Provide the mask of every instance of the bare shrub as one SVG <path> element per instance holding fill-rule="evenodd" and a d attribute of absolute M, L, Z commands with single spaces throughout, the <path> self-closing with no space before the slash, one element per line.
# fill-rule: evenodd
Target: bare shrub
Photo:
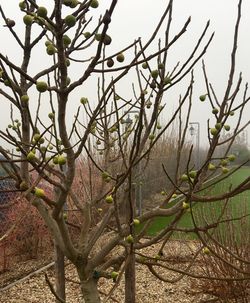
<path fill-rule="evenodd" d="M 195 165 L 195 161 L 196 151 L 193 151 L 190 156 L 191 149 L 191 145 L 189 141 L 185 142 L 180 151 L 180 144 L 177 131 L 174 129 L 178 129 L 178 124 L 176 123 L 175 127 L 169 132 L 163 135 L 157 142 L 153 148 L 151 153 L 149 157 L 141 164 L 141 176 L 138 176 L 138 180 L 142 180 L 142 198 L 147 199 L 152 196 L 163 191 L 167 191 L 173 187 L 169 179 L 167 178 L 162 166 L 163 165 L 167 168 L 169 176 L 172 180 L 176 180 L 178 171 L 182 172 L 186 170 L 188 160 L 190 161 L 189 166 L 194 169 Z M 205 150 L 200 150 L 200 159 L 202 160 L 205 155 Z"/>
<path fill-rule="evenodd" d="M 245 200 L 244 206 L 240 209 L 234 205 L 229 201 L 222 205 L 220 214 L 213 207 L 209 208 L 211 212 L 208 212 L 208 207 L 201 210 L 200 218 L 205 218 L 208 224 L 218 216 L 218 222 L 222 222 L 212 232 L 204 234 L 204 238 L 210 251 L 203 251 L 201 259 L 200 268 L 203 273 L 208 279 L 195 280 L 194 285 L 203 292 L 217 297 L 219 302 L 249 302 L 250 290 L 250 233 L 249 235 L 250 225 L 247 201 Z M 231 220 L 237 216 L 238 220 Z M 213 279 L 208 278 L 213 277 Z"/>
<path fill-rule="evenodd" d="M 21 260 L 25 260 L 38 257 L 52 250 L 51 239 L 46 226 L 42 220 L 41 217 L 35 208 L 31 206 L 29 202 L 17 195 L 15 201 L 10 201 L 10 206 L 5 209 L 5 215 L 1 223 L 0 237 L 4 237 L 5 233 L 9 236 L 0 243 L 2 247 L 0 257 L 0 267 L 2 271 L 5 271 Z"/>

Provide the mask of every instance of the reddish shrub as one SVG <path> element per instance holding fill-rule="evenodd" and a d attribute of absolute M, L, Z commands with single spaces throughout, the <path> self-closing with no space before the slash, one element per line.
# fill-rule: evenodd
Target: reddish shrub
<path fill-rule="evenodd" d="M 16 197 L 15 200 L 11 201 L 9 207 L 5 208 L 1 219 L 0 232 L 0 238 L 7 234 L 9 235 L 0 243 L 0 271 L 3 271 L 11 267 L 14 263 L 24 259 L 37 258 L 43 253 L 46 251 L 51 250 L 52 246 L 52 242 L 47 229 L 42 219 L 36 209 L 28 202 L 24 198 Z"/>

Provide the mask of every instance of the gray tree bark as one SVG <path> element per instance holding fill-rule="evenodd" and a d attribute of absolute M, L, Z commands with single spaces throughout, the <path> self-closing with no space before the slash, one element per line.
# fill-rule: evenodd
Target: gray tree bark
<path fill-rule="evenodd" d="M 66 299 L 65 290 L 65 272 L 64 255 L 60 248 L 55 243 L 55 274 L 56 288 L 56 292 L 59 297 L 64 300 Z M 57 303 L 59 303 L 61 302 L 57 300 Z"/>
<path fill-rule="evenodd" d="M 128 265 L 125 272 L 125 303 L 135 303 L 135 295 L 136 291 L 135 286 L 136 279 L 135 274 L 135 255 L 133 250 L 132 247 L 130 249 L 131 251 L 128 256 Z"/>
<path fill-rule="evenodd" d="M 93 278 L 91 278 L 85 281 L 81 281 L 81 287 L 83 298 L 83 303 L 101 303 L 99 293 L 97 287 L 97 280 Z"/>

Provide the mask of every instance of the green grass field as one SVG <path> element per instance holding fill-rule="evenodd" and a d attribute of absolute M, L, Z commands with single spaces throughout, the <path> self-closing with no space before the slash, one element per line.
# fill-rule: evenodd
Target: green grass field
<path fill-rule="evenodd" d="M 203 225 L 205 221 L 209 223 L 216 222 L 216 220 L 220 215 L 225 204 L 225 201 L 217 201 L 210 203 L 198 203 L 193 206 L 192 209 L 195 220 L 200 224 L 198 225 Z M 250 167 L 244 167 L 234 173 L 226 179 L 216 184 L 210 188 L 203 191 L 201 194 L 210 195 L 217 195 L 222 193 L 228 191 L 231 184 L 233 188 L 236 186 L 246 178 L 250 176 Z M 250 213 L 250 192 L 249 190 L 230 199 L 228 203 L 227 210 L 224 214 L 223 218 L 235 217 L 239 217 L 243 214 Z M 152 222 L 147 231 L 147 235 L 153 236 L 160 232 L 164 228 L 173 220 L 173 217 L 158 217 Z M 179 222 L 178 227 L 190 228 L 194 226 L 191 215 L 191 214 L 188 210 L 183 216 Z M 195 238 L 195 235 L 189 233 L 186 238 Z M 170 202 L 170 207 L 173 202 Z M 248 217 L 248 221 L 250 220 Z"/>

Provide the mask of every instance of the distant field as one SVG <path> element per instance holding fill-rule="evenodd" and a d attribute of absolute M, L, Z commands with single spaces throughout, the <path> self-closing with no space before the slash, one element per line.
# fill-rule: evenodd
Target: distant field
<path fill-rule="evenodd" d="M 193 206 L 193 213 L 195 218 L 202 226 L 205 219 L 206 222 L 214 222 L 216 217 L 220 216 L 222 210 L 225 203 L 224 201 L 215 201 L 217 202 L 203 204 L 199 203 Z M 210 189 L 205 190 L 203 194 L 210 195 L 216 195 L 228 191 L 231 184 L 233 188 L 246 178 L 250 176 L 250 167 L 244 167 L 239 170 L 226 179 L 215 185 Z M 236 196 L 229 201 L 224 217 L 238 217 L 243 214 L 250 213 L 250 192 L 249 190 Z M 157 217 L 148 228 L 147 234 L 151 236 L 155 235 L 164 228 L 172 221 L 173 217 Z M 187 211 L 179 222 L 178 227 L 184 227 L 189 228 L 194 226 L 191 216 L 190 212 Z M 196 235 L 188 234 L 187 238 L 194 238 Z M 235 224 L 241 224 L 241 221 L 236 221 Z M 249 221 L 248 227 L 249 229 L 250 223 L 250 218 L 248 218 L 248 223 Z"/>

